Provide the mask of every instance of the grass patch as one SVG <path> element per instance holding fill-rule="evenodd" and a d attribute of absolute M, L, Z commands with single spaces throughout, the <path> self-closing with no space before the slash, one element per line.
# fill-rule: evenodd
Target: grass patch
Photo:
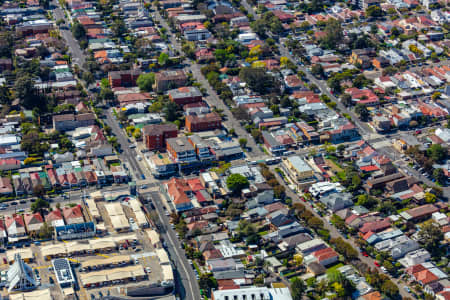
<path fill-rule="evenodd" d="M 330 159 L 325 159 L 325 161 L 329 166 L 330 164 L 331 169 L 335 172 L 343 172 L 343 171 L 342 167 L 338 165 L 339 164 L 334 161 Z"/>
<path fill-rule="evenodd" d="M 327 273 L 329 272 L 333 272 L 337 270 L 339 268 L 343 266 L 344 266 L 344 264 L 340 262 L 339 263 L 327 269 Z"/>
<path fill-rule="evenodd" d="M 199 275 L 199 277 L 202 273 L 199 268 L 195 261 L 192 262 L 194 267 L 197 271 Z"/>
<path fill-rule="evenodd" d="M 267 232 L 269 231 L 261 231 L 263 232 L 259 232 L 258 235 L 263 236 L 269 233 Z"/>

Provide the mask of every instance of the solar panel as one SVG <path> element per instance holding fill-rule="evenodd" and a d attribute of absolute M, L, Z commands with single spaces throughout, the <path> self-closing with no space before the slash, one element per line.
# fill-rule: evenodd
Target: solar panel
<path fill-rule="evenodd" d="M 74 281 L 74 279 L 72 273 L 70 264 L 68 260 L 64 258 L 60 258 L 62 259 L 55 259 L 52 261 L 54 268 L 55 273 L 60 283 Z"/>

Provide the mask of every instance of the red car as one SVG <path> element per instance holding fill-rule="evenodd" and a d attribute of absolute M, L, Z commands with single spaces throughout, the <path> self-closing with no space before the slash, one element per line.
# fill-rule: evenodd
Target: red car
<path fill-rule="evenodd" d="M 380 266 L 379 262 L 375 261 L 374 260 L 374 264 L 376 267 L 380 267 Z"/>
<path fill-rule="evenodd" d="M 421 134 L 423 132 L 420 130 L 416 130 L 415 133 L 417 134 Z"/>
<path fill-rule="evenodd" d="M 365 252 L 362 252 L 362 255 L 366 257 L 370 256 Z"/>

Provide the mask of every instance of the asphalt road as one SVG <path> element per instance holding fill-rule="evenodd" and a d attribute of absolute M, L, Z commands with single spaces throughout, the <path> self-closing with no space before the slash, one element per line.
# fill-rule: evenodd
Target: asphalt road
<path fill-rule="evenodd" d="M 247 152 L 247 156 L 253 158 L 267 156 L 261 150 L 249 133 L 241 126 L 239 122 L 232 114 L 228 106 L 222 101 L 201 72 L 201 66 L 194 62 L 187 59 L 184 62 L 186 66 L 185 71 L 191 71 L 193 76 L 206 90 L 208 95 L 206 99 L 209 105 L 221 109 L 226 117 L 226 121 L 222 122 L 229 128 L 233 128 L 238 137 L 247 139 L 247 147 L 251 149 L 251 151 Z M 170 32 L 170 28 L 166 21 L 162 17 L 156 9 L 155 18 L 163 27 L 167 29 L 170 45 L 181 53 L 181 45 Z"/>
<path fill-rule="evenodd" d="M 184 254 L 180 254 L 181 247 L 172 230 L 167 239 L 169 249 L 173 249 L 170 254 L 176 265 L 184 267 L 176 269 L 178 276 L 174 277 L 181 280 L 181 284 L 176 285 L 182 287 L 180 292 L 186 296 L 182 299 L 188 299 L 201 300 L 198 284 L 186 258 Z M 112 114 L 111 109 L 106 112 L 106 118 L 105 123 L 110 126 L 117 139 L 123 151 L 120 155 L 121 159 L 129 165 L 132 176 L 136 179 L 141 179 L 144 174 L 150 179 L 151 173 L 145 168 L 141 168 L 141 163 L 137 161 L 137 154 L 134 148 L 130 148 L 131 143 L 128 142 L 128 138 L 122 129 L 118 126 L 118 122 Z M 81 69 L 83 67 L 86 57 L 82 50 L 80 49 L 78 41 L 75 40 L 72 34 L 69 30 L 61 30 L 61 34 L 66 41 L 71 53 L 73 64 L 78 64 Z M 54 2 L 55 8 L 53 12 L 56 20 L 60 19 L 64 19 L 67 25 L 69 23 L 65 15 L 58 2 Z M 163 225 L 170 228 L 169 221 L 162 213 L 159 217 L 163 220 Z M 161 207 L 156 210 L 161 213 Z M 159 206 L 160 203 L 154 207 Z"/>
<path fill-rule="evenodd" d="M 179 276 L 181 283 L 177 285 L 177 289 L 180 294 L 181 299 L 201 299 L 199 291 L 199 287 L 192 267 L 187 260 L 185 253 L 181 246 L 180 242 L 176 235 L 175 231 L 170 227 L 169 217 L 165 216 L 164 205 L 160 197 L 161 197 L 159 192 L 152 192 L 145 195 L 151 199 L 158 214 L 160 221 L 159 231 L 167 245 L 167 249 L 171 258 L 173 259 L 174 267 Z M 151 212 L 151 208 L 150 204 L 146 204 L 146 208 Z"/>
<path fill-rule="evenodd" d="M 175 276 L 179 281 L 176 285 L 177 290 L 180 294 L 182 299 L 201 299 L 198 284 L 194 272 L 187 259 L 179 241 L 171 227 L 169 219 L 165 214 L 164 205 L 160 197 L 159 192 L 153 192 L 143 195 L 149 196 L 152 200 L 161 222 L 160 232 L 166 242 L 169 253 L 174 263 L 176 272 Z M 136 161 L 137 153 L 134 148 L 128 147 L 133 144 L 128 142 L 128 138 L 123 130 L 118 126 L 118 122 L 113 115 L 111 109 L 106 111 L 106 118 L 105 123 L 111 127 L 112 131 L 117 138 L 118 143 L 121 145 L 123 152 L 119 155 L 122 160 L 127 162 L 131 167 L 132 174 L 137 178 L 141 179 L 142 174 L 148 179 L 153 178 L 149 171 L 145 166 L 143 161 Z M 151 210 L 149 203 L 146 207 L 150 212 Z"/>
<path fill-rule="evenodd" d="M 72 64 L 77 64 L 81 69 L 85 69 L 83 68 L 85 61 L 85 56 L 79 45 L 79 43 L 73 36 L 70 30 L 64 29 L 60 29 L 61 36 L 63 37 L 70 50 L 70 52 L 72 59 Z M 65 15 L 64 9 L 60 7 L 59 1 L 54 1 L 53 4 L 54 9 L 53 10 L 53 14 L 56 21 L 60 19 L 65 20 L 65 25 L 69 27 L 70 21 Z"/>
<path fill-rule="evenodd" d="M 79 203 L 82 199 L 85 192 L 87 196 L 88 195 L 93 192 L 99 190 L 99 188 L 92 186 L 93 187 L 80 188 L 76 190 L 67 191 L 63 194 L 58 194 L 52 197 L 46 197 L 47 201 L 48 199 L 53 207 L 56 203 L 60 203 L 62 205 L 70 203 Z M 8 205 L 5 210 L 1 210 L 3 214 L 11 214 L 18 211 L 22 209 L 26 211 L 30 209 L 32 203 L 31 199 L 36 199 L 36 197 L 31 197 L 3 202 L 1 203 Z M 102 188 L 105 191 L 112 192 L 121 190 L 128 189 L 128 185 L 114 185 L 110 186 L 106 186 Z M 12 204 L 16 202 L 18 204 Z"/>

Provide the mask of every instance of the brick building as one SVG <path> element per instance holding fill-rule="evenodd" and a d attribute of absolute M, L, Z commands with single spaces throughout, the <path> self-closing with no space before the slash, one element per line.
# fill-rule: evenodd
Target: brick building
<path fill-rule="evenodd" d="M 57 115 L 53 116 L 53 129 L 62 132 L 66 131 L 73 130 L 79 127 L 85 127 L 95 125 L 96 119 L 95 114 L 91 113 L 85 113 L 83 114 L 79 114 L 77 115 L 73 114 L 69 114 Z"/>
<path fill-rule="evenodd" d="M 170 90 L 168 91 L 168 95 L 171 101 L 174 102 L 179 105 L 183 105 L 192 103 L 201 102 L 202 100 L 202 94 L 197 87 L 181 87 L 176 89 Z"/>
<path fill-rule="evenodd" d="M 108 74 L 108 78 L 111 88 L 119 87 L 123 87 L 136 86 L 136 81 L 139 76 L 141 73 L 141 71 L 136 69 L 132 69 L 132 70 L 121 71 L 117 71 L 109 72 Z"/>
<path fill-rule="evenodd" d="M 168 90 L 172 88 L 180 87 L 186 85 L 187 81 L 187 77 L 184 71 L 182 70 L 167 70 L 156 73 L 155 79 L 156 91 L 158 92 L 162 92 Z"/>
<path fill-rule="evenodd" d="M 178 130 L 176 125 L 172 124 L 154 124 L 143 127 L 143 138 L 147 149 L 152 150 L 160 150 L 165 149 L 166 145 L 166 138 L 172 138 L 177 137 Z"/>
<path fill-rule="evenodd" d="M 219 114 L 218 114 L 214 112 L 210 113 L 198 116 L 196 115 L 190 115 L 186 117 L 185 124 L 186 129 L 190 132 L 196 132 L 209 130 L 220 129 L 222 126 L 221 122 L 222 120 Z"/>

